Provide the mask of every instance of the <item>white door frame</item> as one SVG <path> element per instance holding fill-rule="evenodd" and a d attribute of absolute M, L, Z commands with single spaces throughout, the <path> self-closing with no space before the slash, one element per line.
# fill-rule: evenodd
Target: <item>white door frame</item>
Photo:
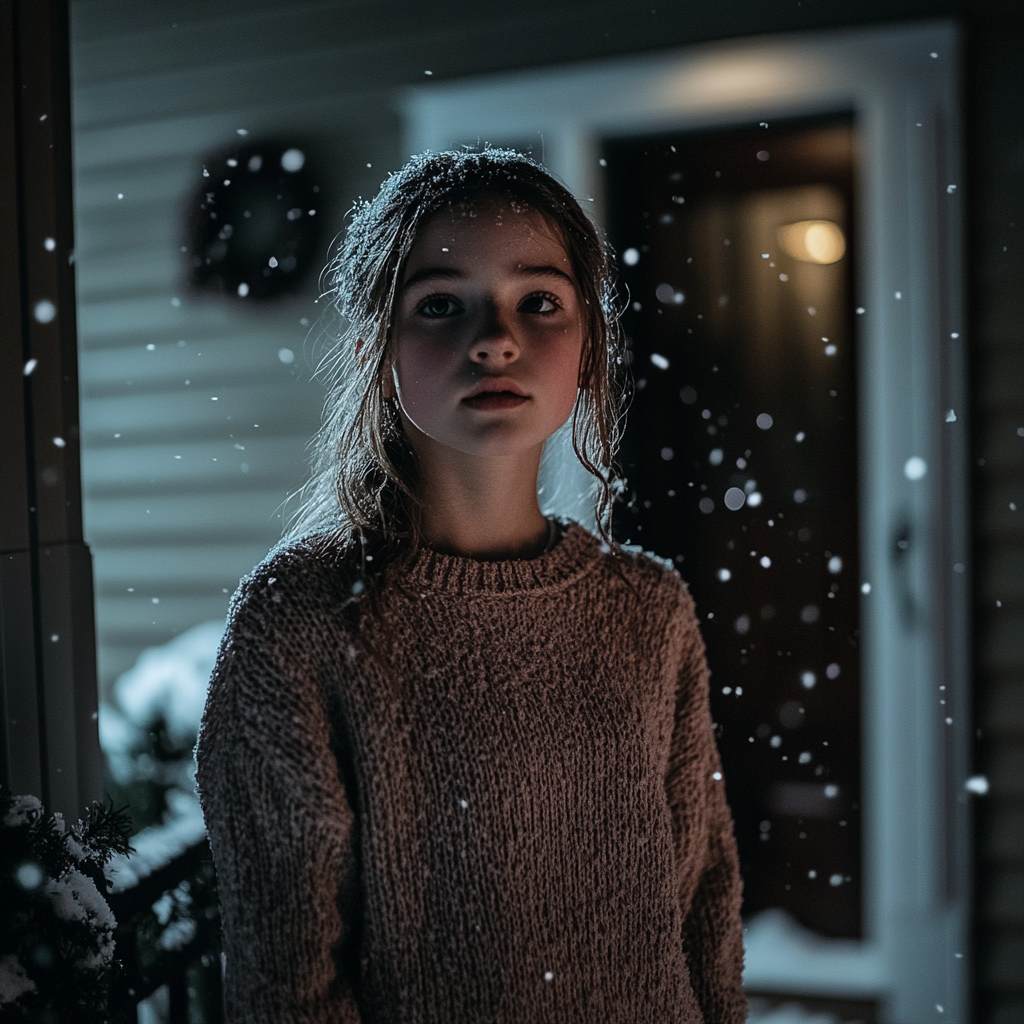
<path fill-rule="evenodd" d="M 856 274 L 860 404 L 861 560 L 867 592 L 862 596 L 864 896 L 866 938 L 860 942 L 822 940 L 757 919 L 748 930 L 746 981 L 749 989 L 877 998 L 885 1021 L 902 1024 L 942 1021 L 965 1023 L 968 1017 L 969 808 L 964 787 L 969 739 L 968 556 L 962 295 L 958 29 L 951 22 L 930 23 L 728 41 L 666 52 L 412 88 L 404 96 L 407 154 L 468 144 L 527 144 L 601 218 L 599 147 L 601 138 L 760 122 L 832 111 L 853 111 L 858 141 L 858 262 Z M 907 552 L 895 559 L 896 534 L 909 527 Z"/>

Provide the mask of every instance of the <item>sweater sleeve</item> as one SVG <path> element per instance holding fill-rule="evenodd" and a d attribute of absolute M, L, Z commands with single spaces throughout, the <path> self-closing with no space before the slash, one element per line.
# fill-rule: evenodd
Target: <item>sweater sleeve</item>
<path fill-rule="evenodd" d="M 345 901 L 340 894 L 354 890 L 353 813 L 339 774 L 323 686 L 303 631 L 303 616 L 281 598 L 278 581 L 265 575 L 250 578 L 236 597 L 211 682 L 197 750 L 197 780 L 218 879 L 225 954 L 225 1007 L 227 1024 L 355 1024 L 360 1019 L 353 994 L 355 958 L 351 950 L 351 921 L 342 920 Z"/>
<path fill-rule="evenodd" d="M 743 1024 L 747 1017 L 747 1002 L 742 987 L 743 951 L 741 912 L 742 885 L 732 819 L 726 800 L 725 786 L 710 713 L 708 666 L 691 599 L 686 595 L 686 623 L 677 692 L 675 721 L 667 784 L 675 834 L 680 893 L 685 914 L 683 939 L 693 987 L 706 1024 Z"/>

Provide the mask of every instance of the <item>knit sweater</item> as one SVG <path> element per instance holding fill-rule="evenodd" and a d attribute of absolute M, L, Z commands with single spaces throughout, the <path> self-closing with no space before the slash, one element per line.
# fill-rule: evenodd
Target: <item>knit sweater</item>
<path fill-rule="evenodd" d="M 741 890 L 734 839 L 709 709 L 706 661 L 691 598 L 675 570 L 653 557 L 626 550 L 616 555 L 578 524 L 567 523 L 557 544 L 535 559 L 486 562 L 421 550 L 402 574 L 383 569 L 369 598 L 355 560 L 312 538 L 275 551 L 239 585 L 214 672 L 197 750 L 197 777 L 218 877 L 226 957 L 225 996 L 229 1024 L 485 1024 L 741 1024 L 747 1013 L 742 988 Z"/>

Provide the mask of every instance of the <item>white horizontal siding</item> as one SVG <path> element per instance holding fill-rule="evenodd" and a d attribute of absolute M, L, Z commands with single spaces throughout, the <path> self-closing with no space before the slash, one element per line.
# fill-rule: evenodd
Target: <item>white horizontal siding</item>
<path fill-rule="evenodd" d="M 234 432 L 234 425 L 247 430 L 256 423 L 266 432 L 280 430 L 286 426 L 290 434 L 298 433 L 303 425 L 315 430 L 319 408 L 319 395 L 289 379 L 277 385 L 252 386 L 248 385 L 217 386 L 211 376 L 193 385 L 183 385 L 176 392 L 151 394 L 140 387 L 138 396 L 131 394 L 131 386 L 126 384 L 126 393 L 121 396 L 82 399 L 82 430 L 85 437 L 120 434 L 123 438 L 134 441 L 140 434 L 149 437 L 179 420 L 186 437 L 201 433 L 205 436 L 226 435 Z M 238 359 L 249 359 L 249 353 L 242 348 Z M 168 436 L 175 437 L 174 431 L 169 431 Z"/>
<path fill-rule="evenodd" d="M 255 436 L 255 432 L 249 432 L 236 440 L 194 441 L 185 446 L 173 442 L 169 443 L 119 447 L 115 445 L 91 446 L 83 456 L 83 473 L 88 482 L 90 496 L 110 495 L 113 491 L 128 494 L 157 487 L 161 492 L 178 491 L 184 486 L 197 489 L 221 488 L 230 473 L 234 485 L 242 464 L 247 467 L 244 473 L 253 478 L 245 483 L 251 487 L 284 489 L 293 484 L 296 477 L 296 454 L 304 451 L 307 437 Z M 126 481 L 124 469 L 126 462 L 133 467 L 133 478 Z"/>
<path fill-rule="evenodd" d="M 205 492 L 198 490 L 141 496 L 89 499 L 86 504 L 85 527 L 91 544 L 100 552 L 116 545 L 140 549 L 152 546 L 154 556 L 160 558 L 177 558 L 176 545 L 194 546 L 198 540 L 214 543 L 235 543 L 238 539 L 255 540 L 264 537 L 268 548 L 280 534 L 282 506 L 290 491 L 285 488 L 253 489 L 240 487 L 234 490 L 211 489 Z M 107 577 L 106 567 L 99 558 L 96 568 L 97 584 L 102 586 Z M 154 572 L 163 573 L 163 569 L 154 565 Z M 140 573 L 145 568 L 140 560 Z"/>
<path fill-rule="evenodd" d="M 117 547 L 103 548 L 107 571 L 105 584 L 97 590 L 100 600 L 136 600 L 128 597 L 129 591 L 149 600 L 158 593 L 186 595 L 204 588 L 208 594 L 220 594 L 224 587 L 234 588 L 239 578 L 238 565 L 244 565 L 247 572 L 266 552 L 262 546 L 251 543 L 219 543 L 215 545 L 191 544 L 176 544 L 176 559 L 167 560 L 165 548 L 139 545 L 129 549 Z M 147 566 L 146 577 L 140 578 L 140 565 Z"/>
<path fill-rule="evenodd" d="M 105 637 L 104 647 L 134 649 L 136 659 L 139 652 L 147 647 L 166 643 L 176 635 L 197 624 L 212 620 L 224 620 L 228 604 L 228 595 L 173 597 L 164 595 L 158 598 L 159 604 L 153 604 L 149 594 L 126 594 L 124 598 L 112 599 L 100 598 L 97 602 L 98 614 L 102 614 L 113 624 Z"/>
<path fill-rule="evenodd" d="M 169 339 L 156 334 L 154 339 L 133 335 L 122 345 L 119 338 L 106 345 L 104 336 L 93 336 L 88 351 L 87 365 L 80 370 L 80 381 L 83 391 L 96 387 L 98 393 L 109 393 L 113 385 L 132 379 L 138 387 L 165 384 L 177 387 L 186 379 L 204 383 L 207 375 L 232 374 L 232 379 L 251 384 L 309 377 L 313 348 L 306 342 L 307 328 L 297 320 L 290 327 L 267 330 L 257 321 L 248 326 L 246 333 L 251 358 L 241 363 L 231 336 L 217 330 L 207 334 L 193 329 L 187 338 Z M 283 367 L 278 353 L 285 347 L 294 353 L 295 363 Z"/>
<path fill-rule="evenodd" d="M 316 150 L 323 179 L 322 263 L 354 195 L 372 191 L 395 158 L 399 121 L 387 94 L 360 81 L 344 38 L 318 33 L 313 15 L 337 4 L 296 5 L 288 11 L 268 4 L 162 5 L 160 12 L 93 0 L 73 5 L 76 231 L 84 526 L 93 553 L 101 686 L 104 692 L 141 652 L 200 622 L 223 618 L 236 582 L 281 537 L 283 501 L 304 482 L 308 440 L 318 426 L 324 389 L 311 381 L 311 329 L 321 312 L 315 271 L 297 295 L 262 304 L 189 291 L 184 253 L 187 200 L 201 182 L 202 157 L 239 139 L 236 128 L 248 128 L 251 136 L 293 139 Z M 283 348 L 294 354 L 290 364 L 278 356 Z"/>

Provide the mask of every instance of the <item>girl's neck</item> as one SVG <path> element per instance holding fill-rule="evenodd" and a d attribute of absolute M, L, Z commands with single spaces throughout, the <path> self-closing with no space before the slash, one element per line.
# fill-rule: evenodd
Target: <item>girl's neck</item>
<path fill-rule="evenodd" d="M 546 549 L 549 538 L 549 526 L 539 509 L 536 490 L 541 450 L 521 452 L 503 458 L 483 459 L 430 443 L 417 446 L 421 484 L 422 514 L 421 527 L 425 544 L 439 552 L 489 561 L 538 557 Z"/>

